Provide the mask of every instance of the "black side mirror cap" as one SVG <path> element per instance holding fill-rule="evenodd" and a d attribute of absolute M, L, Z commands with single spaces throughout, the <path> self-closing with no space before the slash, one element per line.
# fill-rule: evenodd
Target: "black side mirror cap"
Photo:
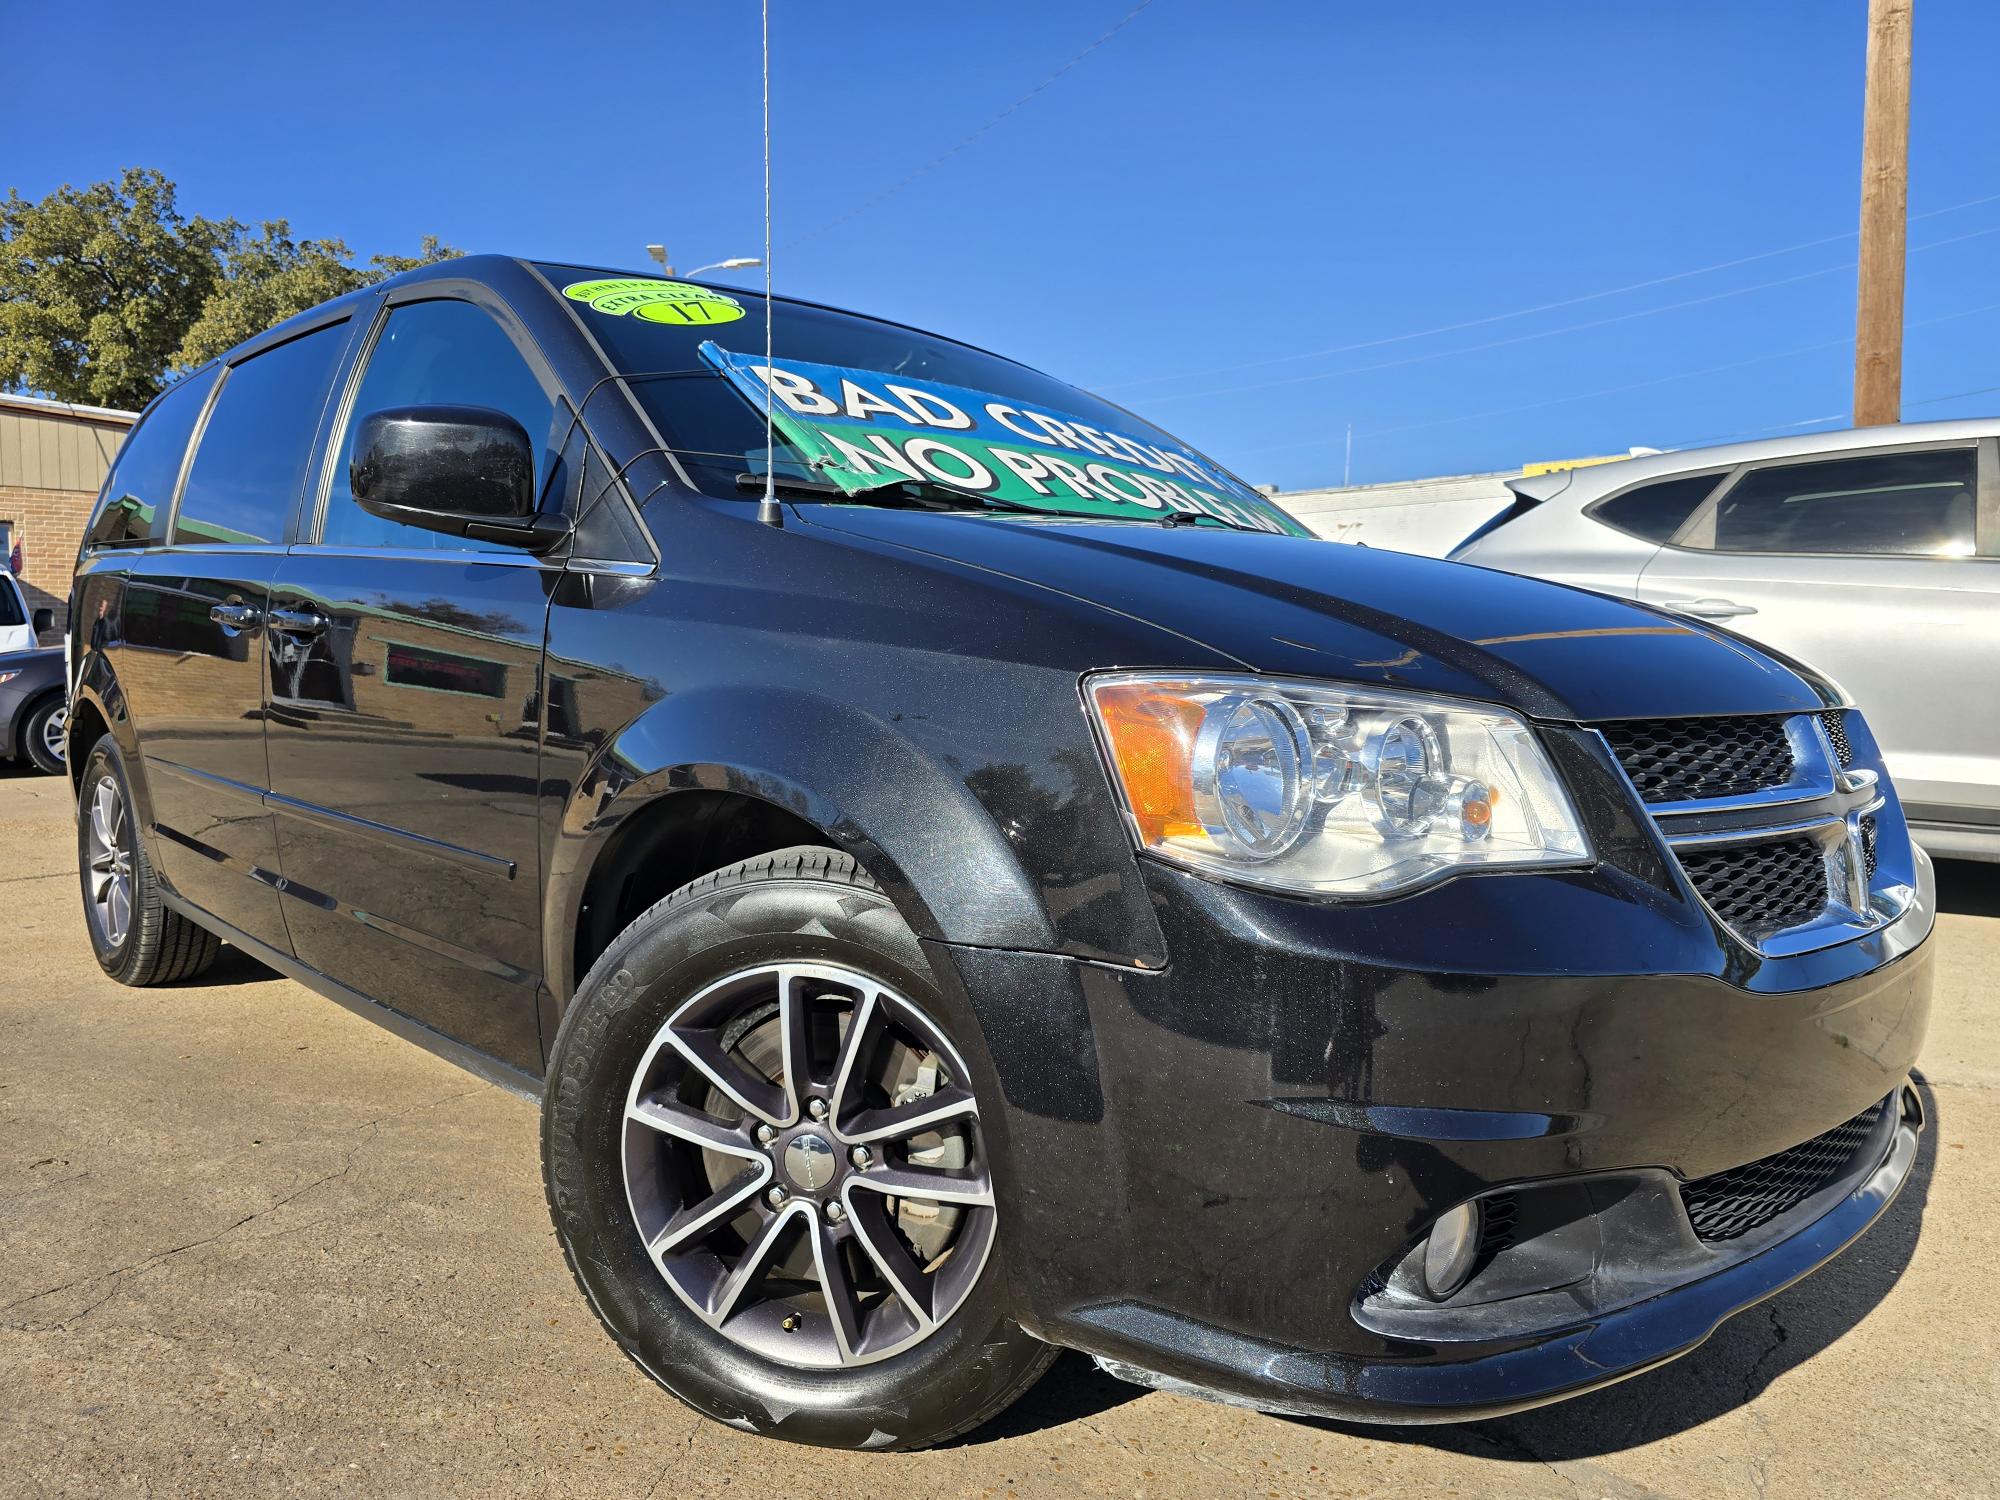
<path fill-rule="evenodd" d="M 32 631 L 38 637 L 53 630 L 54 626 L 54 613 L 51 607 L 43 607 L 33 610 L 31 618 Z"/>
<path fill-rule="evenodd" d="M 520 547 L 539 554 L 554 550 L 571 531 L 566 519 L 536 515 L 534 451 L 524 428 L 510 416 L 492 409 L 460 406 L 408 406 L 375 411 L 359 421 L 349 469 L 350 486 L 356 502 L 372 515 L 425 529 Z"/>

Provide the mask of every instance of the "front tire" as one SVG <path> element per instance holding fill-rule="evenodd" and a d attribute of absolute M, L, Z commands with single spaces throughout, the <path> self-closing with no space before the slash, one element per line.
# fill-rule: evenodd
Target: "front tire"
<path fill-rule="evenodd" d="M 566 1013 L 553 1050 L 544 1093 L 543 1165 L 550 1210 L 570 1267 L 601 1321 L 627 1355 L 688 1406 L 740 1429 L 828 1447 L 909 1449 L 936 1444 L 982 1423 L 1019 1398 L 1056 1355 L 1012 1322 L 994 1244 L 997 1215 L 972 1071 L 987 1067 L 976 1037 L 950 1036 L 922 948 L 881 890 L 845 854 L 804 846 L 745 862 L 684 886 L 634 921 L 595 964 Z"/>
<path fill-rule="evenodd" d="M 106 973 L 123 985 L 146 986 L 176 982 L 196 976 L 212 964 L 221 946 L 216 936 L 163 903 L 158 878 L 152 870 L 135 820 L 129 783 L 115 742 L 106 734 L 90 749 L 78 786 L 77 818 L 78 860 L 86 924 L 97 961 Z"/>

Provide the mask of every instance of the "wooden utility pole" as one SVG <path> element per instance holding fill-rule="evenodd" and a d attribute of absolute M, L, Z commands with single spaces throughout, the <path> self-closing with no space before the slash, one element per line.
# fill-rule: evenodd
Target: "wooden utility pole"
<path fill-rule="evenodd" d="M 1856 427 L 1900 422 L 1904 306 L 1911 42 L 1913 0 L 1870 0 L 1866 71 L 1853 419 Z"/>

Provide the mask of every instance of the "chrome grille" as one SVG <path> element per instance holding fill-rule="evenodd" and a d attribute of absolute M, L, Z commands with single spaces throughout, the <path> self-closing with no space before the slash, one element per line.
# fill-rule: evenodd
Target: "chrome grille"
<path fill-rule="evenodd" d="M 1888 1103 L 1885 1099 L 1819 1137 L 1760 1160 L 1689 1182 L 1681 1187 L 1681 1196 L 1697 1238 L 1710 1243 L 1741 1237 L 1794 1208 L 1850 1170 Z"/>
<path fill-rule="evenodd" d="M 1785 785 L 1793 775 L 1795 763 L 1783 716 L 1757 716 L 1617 721 L 1598 726 L 1641 797 L 1648 804 L 1741 796 Z"/>
<path fill-rule="evenodd" d="M 1775 930 L 1810 921 L 1822 912 L 1830 898 L 1823 847 L 1811 838 L 1783 838 L 1710 849 L 1681 849 L 1680 864 L 1697 892 L 1726 924 L 1740 931 Z"/>
<path fill-rule="evenodd" d="M 1812 708 L 1795 713 L 1613 721 L 1592 725 L 1642 801 L 1691 890 L 1718 923 L 1761 954 L 1781 956 L 1807 952 L 1877 930 L 1907 909 L 1916 877 L 1902 825 L 1885 808 L 1889 790 L 1852 709 Z"/>

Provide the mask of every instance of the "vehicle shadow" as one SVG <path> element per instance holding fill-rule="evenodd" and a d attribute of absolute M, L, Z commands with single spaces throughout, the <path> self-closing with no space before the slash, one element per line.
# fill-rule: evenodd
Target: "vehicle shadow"
<path fill-rule="evenodd" d="M 233 945 L 224 942 L 214 963 L 200 974 L 178 982 L 172 987 L 186 989 L 259 983 L 282 979 L 282 975 Z"/>
<path fill-rule="evenodd" d="M 1065 1349 L 1044 1376 L 1024 1397 L 996 1418 L 944 1444 L 940 1448 L 968 1447 L 1031 1434 L 1087 1419 L 1150 1393 L 1145 1389 L 1103 1373 L 1086 1355 Z"/>
<path fill-rule="evenodd" d="M 1964 860 L 1941 859 L 1935 862 L 1939 911 L 1946 913 L 1990 917 L 2000 916 L 2000 863 Z"/>
<path fill-rule="evenodd" d="M 1935 1094 L 1919 1073 L 1913 1076 L 1929 1120 L 1910 1177 L 1898 1199 L 1867 1233 L 1838 1258 L 1781 1293 L 1727 1321 L 1698 1349 L 1666 1366 L 1594 1393 L 1510 1417 L 1453 1426 L 1395 1428 L 1301 1419 L 1311 1425 L 1374 1441 L 1422 1445 L 1468 1456 L 1543 1463 L 1600 1457 L 1684 1433 L 1750 1402 L 1786 1372 L 1807 1361 L 1853 1329 L 1887 1296 L 1910 1262 L 1919 1234 L 1935 1164 L 1940 1130 Z"/>

